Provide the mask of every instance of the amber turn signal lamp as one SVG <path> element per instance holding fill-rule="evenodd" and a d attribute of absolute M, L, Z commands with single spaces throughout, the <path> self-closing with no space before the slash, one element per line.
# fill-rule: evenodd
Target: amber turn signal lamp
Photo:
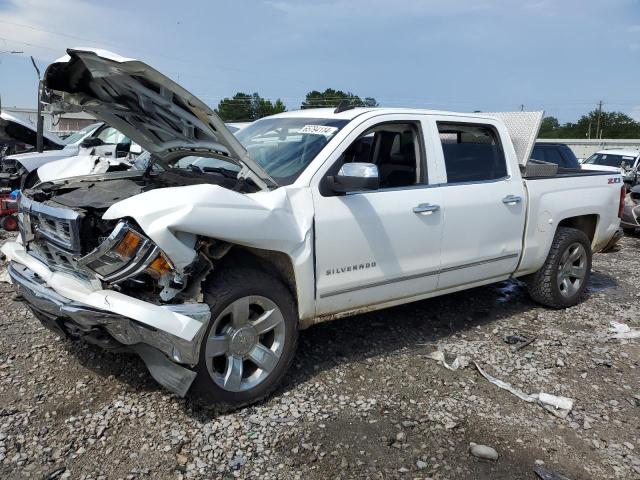
<path fill-rule="evenodd" d="M 134 256 L 141 241 L 141 237 L 131 230 L 129 230 L 115 248 L 115 252 L 121 256 L 126 258 L 130 258 Z"/>
<path fill-rule="evenodd" d="M 147 268 L 146 271 L 149 275 L 156 279 L 160 278 L 170 271 L 172 268 L 170 264 L 162 254 L 160 254 L 155 258 Z"/>

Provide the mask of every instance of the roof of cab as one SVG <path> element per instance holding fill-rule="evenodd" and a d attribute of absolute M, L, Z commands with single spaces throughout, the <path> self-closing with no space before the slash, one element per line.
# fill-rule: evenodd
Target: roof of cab
<path fill-rule="evenodd" d="M 478 113 L 456 112 L 435 110 L 423 109 L 401 108 L 388 108 L 378 107 L 374 108 L 358 107 L 335 113 L 335 107 L 331 108 L 312 108 L 289 111 L 273 115 L 267 118 L 295 118 L 315 118 L 351 120 L 363 114 L 375 112 L 382 114 L 420 114 L 443 115 L 450 115 L 481 118 L 494 118 L 491 113 Z"/>
<path fill-rule="evenodd" d="M 640 150 L 626 149 L 604 149 L 606 150 L 602 150 L 595 152 L 598 154 L 607 154 L 625 156 L 638 157 L 636 156 L 640 155 Z"/>

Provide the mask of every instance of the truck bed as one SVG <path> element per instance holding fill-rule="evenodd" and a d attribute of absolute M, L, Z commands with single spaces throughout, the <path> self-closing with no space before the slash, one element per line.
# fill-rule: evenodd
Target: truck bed
<path fill-rule="evenodd" d="M 534 180 L 556 178 L 578 177 L 589 176 L 595 176 L 606 175 L 615 176 L 616 174 L 608 171 L 586 170 L 578 168 L 571 168 L 559 167 L 554 164 L 529 162 L 526 166 L 521 166 L 520 169 L 522 178 L 528 180 Z"/>

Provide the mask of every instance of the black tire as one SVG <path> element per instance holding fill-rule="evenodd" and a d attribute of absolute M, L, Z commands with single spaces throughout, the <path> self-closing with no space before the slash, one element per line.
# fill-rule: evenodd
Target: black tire
<path fill-rule="evenodd" d="M 531 298 L 539 304 L 558 309 L 572 307 L 578 303 L 589 281 L 591 271 L 592 257 L 591 244 L 585 233 L 577 229 L 566 227 L 559 227 L 556 232 L 547 258 L 541 269 L 525 278 Z M 586 253 L 586 270 L 580 286 L 574 294 L 568 296 L 563 294 L 557 280 L 562 256 L 570 247 L 577 243 L 581 244 L 584 248 Z"/>
<path fill-rule="evenodd" d="M 627 228 L 623 227 L 623 231 L 625 235 L 630 236 L 634 236 L 636 232 L 636 228 Z"/>
<path fill-rule="evenodd" d="M 190 397 L 200 406 L 220 412 L 232 410 L 263 400 L 277 388 L 291 365 L 296 351 L 298 335 L 298 314 L 292 295 L 286 286 L 278 279 L 259 269 L 239 267 L 231 269 L 223 269 L 216 271 L 212 278 L 208 280 L 204 287 L 204 300 L 211 308 L 211 319 L 201 345 L 199 362 L 196 368 L 197 375 L 189 391 Z M 267 298 L 277 305 L 284 318 L 284 339 L 282 352 L 276 366 L 261 383 L 248 390 L 235 392 L 226 390 L 217 384 L 210 375 L 207 366 L 205 347 L 215 321 L 225 309 L 235 301 L 247 296 L 259 296 Z"/>

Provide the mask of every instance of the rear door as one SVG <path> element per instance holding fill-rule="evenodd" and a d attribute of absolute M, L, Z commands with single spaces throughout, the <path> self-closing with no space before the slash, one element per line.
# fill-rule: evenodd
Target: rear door
<path fill-rule="evenodd" d="M 518 165 L 510 142 L 505 142 L 510 149 L 506 151 L 500 138 L 507 138 L 508 133 L 501 124 L 489 120 L 479 123 L 472 121 L 451 121 L 451 117 L 435 117 L 433 130 L 438 137 L 433 141 L 438 145 L 438 158 L 445 168 L 444 181 L 440 187 L 444 218 L 441 268 L 438 289 L 445 289 L 484 280 L 504 278 L 515 271 L 521 250 L 525 219 L 525 189 L 519 173 L 511 171 L 511 165 Z M 507 156 L 513 160 L 508 163 Z"/>

